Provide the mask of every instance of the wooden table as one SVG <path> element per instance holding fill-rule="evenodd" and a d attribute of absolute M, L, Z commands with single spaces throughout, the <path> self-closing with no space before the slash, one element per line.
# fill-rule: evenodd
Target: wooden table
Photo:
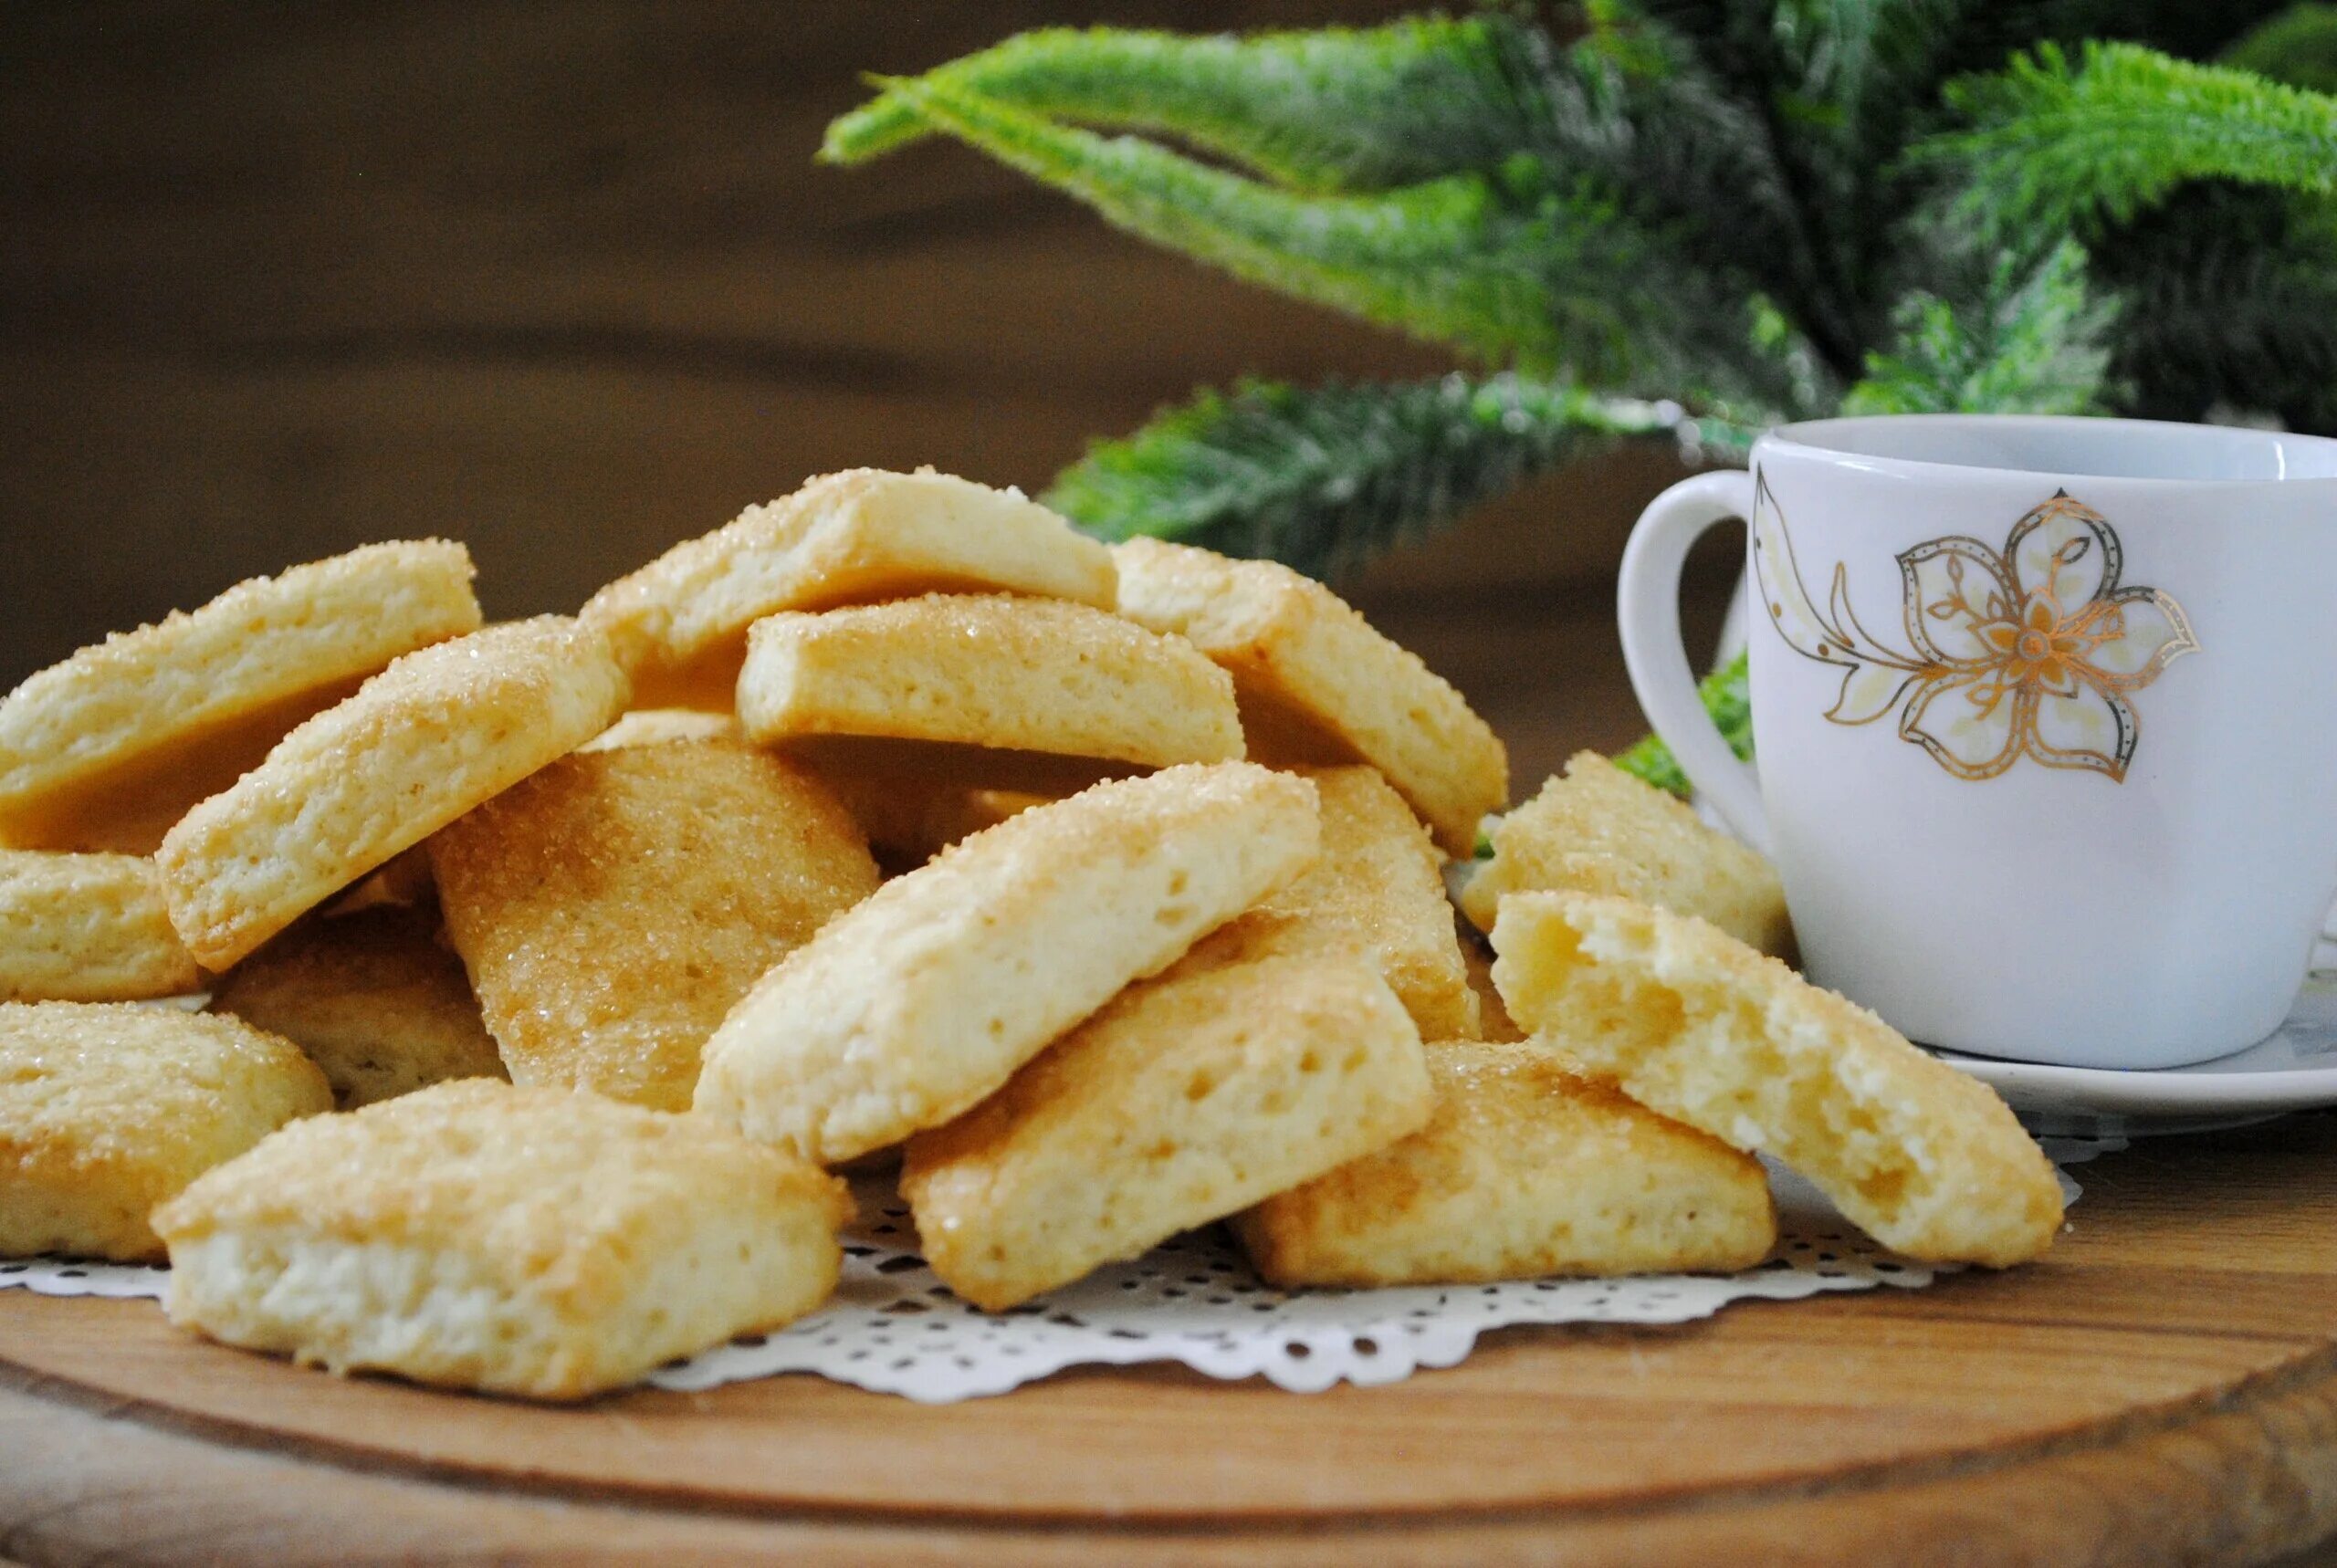
<path fill-rule="evenodd" d="M 2337 1531 L 2337 1117 L 2309 1116 L 2227 1134 L 2145 1145 L 2080 1168 L 2087 1193 L 2049 1260 L 2008 1274 L 1964 1273 L 1928 1289 L 1742 1305 L 1681 1329 L 1504 1330 L 1460 1367 L 1382 1388 L 1299 1396 L 1165 1370 L 1070 1374 L 1001 1397 L 931 1409 L 799 1376 L 688 1396 L 647 1392 L 561 1411 L 330 1377 L 179 1337 L 150 1302 L 52 1300 L 0 1291 L 0 1558 L 38 1563 L 357 1562 L 412 1557 L 595 1563 L 637 1556 L 803 1563 L 2233 1563 L 2259 1562 Z"/>

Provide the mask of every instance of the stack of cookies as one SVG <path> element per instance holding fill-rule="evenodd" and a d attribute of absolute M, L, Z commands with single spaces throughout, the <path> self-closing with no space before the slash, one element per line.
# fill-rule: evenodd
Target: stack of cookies
<path fill-rule="evenodd" d="M 1107 548 L 1024 497 L 947 476 L 857 471 L 822 477 L 606 587 L 577 614 L 483 627 L 459 545 L 385 544 L 239 586 L 198 610 L 89 648 L 0 700 L 0 1252 L 171 1260 L 170 1315 L 224 1342 L 452 1386 L 571 1399 L 816 1309 L 833 1287 L 847 1204 L 835 1170 L 897 1166 L 932 1267 L 968 1301 L 1003 1311 L 1189 1228 L 1228 1220 L 1263 1277 L 1289 1287 L 1749 1267 L 1776 1242 L 1763 1152 L 1803 1170 L 1876 1238 L 1913 1256 L 2005 1265 L 2037 1255 L 2060 1222 L 2053 1174 L 2000 1101 L 1787 967 L 1792 941 L 1775 873 L 1677 803 L 1588 755 L 1494 827 L 1455 915 L 1443 873 L 1509 796 L 1504 748 L 1457 692 L 1322 586 L 1281 567 L 1143 538 Z M 135 1004 L 204 990 L 208 1010 Z"/>

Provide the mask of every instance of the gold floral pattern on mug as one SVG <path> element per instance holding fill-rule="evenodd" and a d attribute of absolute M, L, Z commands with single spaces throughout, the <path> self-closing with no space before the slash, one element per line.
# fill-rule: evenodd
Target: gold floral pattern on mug
<path fill-rule="evenodd" d="M 2185 612 L 2170 593 L 2122 584 L 2122 551 L 2116 531 L 2101 515 L 2061 491 L 2018 518 L 2001 550 L 1965 535 L 1931 539 L 1900 554 L 1905 632 L 1913 652 L 1903 653 L 1869 633 L 1849 602 L 1846 564 L 1837 563 L 1823 612 L 1800 580 L 1781 509 L 1757 473 L 1752 549 L 1756 581 L 1771 620 L 1785 641 L 1804 656 L 1845 670 L 1839 696 L 1826 716 L 1839 725 L 1865 725 L 1900 708 L 1898 731 L 1957 777 L 1979 781 L 2003 774 L 2025 753 L 2048 768 L 2089 769 L 2122 781 L 2136 747 L 2140 725 L 2130 695 L 2152 684 L 2172 660 L 2200 649 Z"/>

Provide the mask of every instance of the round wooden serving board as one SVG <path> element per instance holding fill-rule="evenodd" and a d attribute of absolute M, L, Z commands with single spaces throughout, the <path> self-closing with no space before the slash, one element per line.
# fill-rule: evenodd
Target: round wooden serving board
<path fill-rule="evenodd" d="M 1068 1374 L 1001 1397 L 930 1408 L 798 1375 L 688 1396 L 647 1391 L 561 1410 L 330 1377 L 180 1336 L 151 1303 L 0 1293 L 0 1560 L 345 1563 L 415 1557 L 581 1562 L 641 1557 L 808 1563 L 2257 1563 L 2337 1531 L 2337 1118 L 2312 1116 L 2214 1137 L 2148 1144 L 2080 1169 L 2088 1193 L 2049 1260 L 2009 1274 L 1963 1273 L 1929 1288 L 1734 1306 L 1706 1322 L 1669 1329 L 1518 1329 L 1491 1334 L 1462 1366 L 1384 1387 L 1302 1396 L 1167 1370 Z"/>

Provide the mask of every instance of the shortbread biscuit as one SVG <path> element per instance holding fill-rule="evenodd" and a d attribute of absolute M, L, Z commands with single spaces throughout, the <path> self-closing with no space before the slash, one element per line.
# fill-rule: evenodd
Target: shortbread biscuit
<path fill-rule="evenodd" d="M 458 956 L 438 938 L 435 915 L 414 908 L 382 904 L 341 916 L 308 916 L 237 966 L 219 982 L 211 1008 L 293 1041 L 324 1071 L 340 1108 L 351 1110 L 454 1079 L 507 1076 Z"/>
<path fill-rule="evenodd" d="M 841 915 L 757 983 L 708 1040 L 695 1108 L 824 1165 L 843 1162 L 953 1118 L 993 1092 L 1025 1061 L 1134 980 L 1163 970 L 1201 936 L 1301 873 L 1317 851 L 1316 790 L 1308 780 L 1243 763 L 1186 766 L 1098 786 L 973 835 Z"/>
<path fill-rule="evenodd" d="M 202 973 L 169 923 L 154 865 L 145 857 L 117 854 L 0 851 L 0 1000 L 126 1001 L 196 991 L 203 986 Z"/>
<path fill-rule="evenodd" d="M 232 1019 L 133 1004 L 0 1003 L 0 1259 L 52 1252 L 131 1261 L 161 1259 L 163 1249 L 149 1222 L 149 1212 L 208 1169 L 244 1152 L 283 1124 L 331 1109 L 331 1092 L 320 1071 L 291 1043 Z"/>
<path fill-rule="evenodd" d="M 1118 571 L 1118 612 L 1155 632 L 1184 636 L 1234 675 L 1251 755 L 1270 762 L 1368 762 L 1378 768 L 1428 823 L 1449 853 L 1469 853 L 1481 819 L 1507 799 L 1507 758 L 1501 741 L 1453 688 L 1321 584 L 1275 562 L 1234 560 L 1204 549 L 1137 538 L 1112 548 Z"/>
<path fill-rule="evenodd" d="M 1787 956 L 1793 941 L 1783 890 L 1775 868 L 1761 854 L 1702 821 L 1684 802 L 1625 773 L 1597 753 L 1585 751 L 1570 759 L 1564 778 L 1552 777 L 1534 799 L 1501 818 L 1491 832 L 1493 857 L 1479 863 L 1460 898 L 1464 911 L 1481 930 L 1491 931 L 1502 895 L 1523 891 L 1572 891 L 1623 896 L 1706 920 L 1745 944 L 1776 956 Z"/>
<path fill-rule="evenodd" d="M 1561 1054 L 1533 1045 L 1446 1040 L 1425 1048 L 1436 1101 L 1429 1124 L 1410 1136 L 1268 1199 L 1235 1219 L 1234 1229 L 1262 1277 L 1279 1286 L 1375 1286 L 1472 1282 L 1556 1276 L 1737 1270 L 1758 1264 L 1776 1242 L 1776 1213 L 1760 1161 L 1652 1112 L 1573 1068 Z"/>
<path fill-rule="evenodd" d="M 26 848 L 152 852 L 167 829 L 196 802 L 231 784 L 302 719 L 341 699 L 399 654 L 473 631 L 480 624 L 469 555 L 460 544 L 427 540 L 376 545 L 237 585 L 200 608 L 92 645 L 28 679 L 0 703 L 0 843 Z"/>
<path fill-rule="evenodd" d="M 833 917 L 875 891 L 880 877 L 859 829 L 826 787 L 784 760 L 732 740 L 681 740 L 571 756 L 556 762 L 438 832 L 428 844 L 448 932 L 467 967 L 513 1080 L 523 1084 L 582 1088 L 660 1110 L 688 1110 L 705 1041 L 749 986 Z"/>
<path fill-rule="evenodd" d="M 1431 1091 L 1416 1028 L 1375 969 L 1348 956 L 1282 958 L 1160 978 L 1137 986 L 1043 1053 L 965 1117 L 911 1139 L 901 1179 L 927 1261 L 957 1294 L 989 1311 L 1003 1310 L 1356 1159 L 1413 1132 L 1430 1116 Z"/>
<path fill-rule="evenodd" d="M 1995 1091 L 1918 1050 L 1871 1012 L 1820 988 L 1703 921 L 1619 898 L 1572 893 L 1525 893 L 1504 897 L 1493 933 L 1495 979 L 1514 1017 L 1641 1103 L 1751 1153 L 1770 1152 L 1820 1186 L 1847 1218 L 1887 1246 L 1913 1258 L 2007 1266 L 2044 1253 L 2061 1222 L 2062 1198 L 2053 1168 Z"/>
<path fill-rule="evenodd" d="M 607 632 L 646 702 L 728 709 L 750 623 L 775 612 L 879 601 L 937 591 L 1003 591 L 1070 600 L 1109 610 L 1114 601 L 1114 570 L 1107 549 L 1012 489 L 1001 491 L 927 468 L 908 475 L 864 468 L 815 477 L 789 497 L 750 508 L 721 529 L 677 546 L 647 567 L 600 591 L 581 612 L 586 622 Z"/>
<path fill-rule="evenodd" d="M 997 595 L 930 595 L 876 605 L 773 615 L 754 624 L 737 688 L 737 712 L 747 737 L 767 745 L 816 736 L 875 737 L 1073 756 L 1145 768 L 1240 759 L 1244 744 L 1231 677 L 1183 639 L 1158 635 L 1110 612 L 1082 604 Z"/>
<path fill-rule="evenodd" d="M 158 857 L 173 923 L 197 960 L 218 970 L 246 956 L 305 912 L 445 825 L 608 727 L 625 705 L 626 683 L 601 635 L 566 618 L 543 617 L 495 627 L 403 656 L 340 705 L 301 724 L 236 785 L 197 806 L 166 835 Z"/>
<path fill-rule="evenodd" d="M 560 1401 L 587 1397 L 745 1333 L 774 1329 L 818 1307 L 833 1291 L 841 1260 L 835 1232 L 850 1213 L 843 1184 L 799 1161 L 693 1118 L 665 1115 L 586 1093 L 467 1080 L 289 1128 L 198 1182 L 153 1217 L 173 1262 L 165 1306 L 173 1322 L 226 1343 L 345 1372 L 381 1371 L 424 1383 Z"/>
<path fill-rule="evenodd" d="M 1322 821 L 1321 854 L 1301 876 L 1196 946 L 1179 967 L 1193 968 L 1286 955 L 1353 955 L 1378 967 L 1426 1038 L 1472 1038 L 1480 1027 L 1477 1004 L 1467 977 L 1437 854 L 1418 819 L 1373 768 L 1352 766 L 1300 770 L 1317 786 Z"/>
<path fill-rule="evenodd" d="M 669 708 L 638 708 L 623 715 L 613 725 L 578 748 L 583 753 L 676 741 L 734 738 L 739 733 L 732 715 L 698 709 Z"/>

